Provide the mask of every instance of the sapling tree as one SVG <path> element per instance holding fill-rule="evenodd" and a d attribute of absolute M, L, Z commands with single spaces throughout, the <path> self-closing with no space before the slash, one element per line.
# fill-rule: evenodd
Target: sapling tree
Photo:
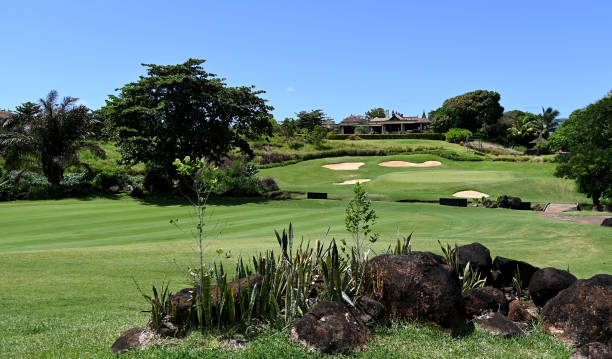
<path fill-rule="evenodd" d="M 183 160 L 177 159 L 172 163 L 183 180 L 175 180 L 173 185 L 178 186 L 182 185 L 192 191 L 193 196 L 187 196 L 193 207 L 197 219 L 195 237 L 198 243 L 199 257 L 199 266 L 198 285 L 201 292 L 196 295 L 200 300 L 197 301 L 202 325 L 201 326 L 203 331 L 205 327 L 205 319 L 208 323 L 211 320 L 209 286 L 204 286 L 205 268 L 203 258 L 205 234 L 204 228 L 205 224 L 204 220 L 204 216 L 210 195 L 216 187 L 218 180 L 218 173 L 216 168 L 203 157 L 192 160 L 188 155 Z M 177 220 L 171 220 L 171 223 L 177 224 Z"/>
<path fill-rule="evenodd" d="M 378 238 L 379 234 L 373 231 L 373 227 L 376 223 L 377 216 L 368 197 L 365 187 L 358 183 L 356 183 L 354 189 L 354 197 L 348 203 L 345 213 L 345 229 L 352 234 L 355 244 L 356 255 L 360 260 L 362 256 L 362 241 L 367 238 L 371 242 L 375 242 Z"/>

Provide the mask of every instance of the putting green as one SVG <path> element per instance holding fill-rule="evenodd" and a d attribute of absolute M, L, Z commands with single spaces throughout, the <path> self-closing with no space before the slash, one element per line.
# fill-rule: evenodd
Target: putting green
<path fill-rule="evenodd" d="M 406 200 L 437 200 L 441 197 L 451 197 L 454 193 L 465 190 L 473 190 L 488 194 L 493 198 L 504 194 L 520 197 L 524 200 L 538 203 L 557 202 L 573 203 L 590 201 L 586 196 L 577 192 L 574 181 L 554 177 L 555 163 L 472 161 L 455 161 L 432 155 L 420 154 L 414 155 L 327 158 L 307 161 L 287 166 L 261 170 L 259 175 L 275 177 L 281 189 L 302 192 L 327 192 L 330 198 L 347 199 L 352 196 L 352 186 L 338 186 L 333 184 L 361 178 L 372 179 L 366 184 L 368 192 L 372 199 L 389 201 Z M 442 166 L 421 168 L 415 167 L 385 167 L 377 165 L 385 161 L 402 161 L 418 163 L 429 161 L 440 161 Z M 365 163 L 356 171 L 331 171 L 321 166 L 332 163 L 357 161 Z"/>

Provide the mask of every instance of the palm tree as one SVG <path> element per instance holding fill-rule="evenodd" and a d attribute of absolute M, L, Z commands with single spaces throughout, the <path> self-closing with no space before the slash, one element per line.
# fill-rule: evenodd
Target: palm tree
<path fill-rule="evenodd" d="M 555 130 L 559 124 L 557 117 L 559 115 L 559 111 L 555 110 L 551 107 L 545 108 L 547 109 L 542 108 L 542 114 L 538 115 L 539 119 L 540 134 L 547 137 L 550 133 L 555 131 Z"/>
<path fill-rule="evenodd" d="M 45 99 L 40 99 L 39 105 L 28 102 L 17 108 L 16 114 L 12 116 L 1 124 L 4 132 L 0 134 L 0 151 L 6 158 L 5 167 L 10 168 L 21 168 L 40 169 L 52 184 L 59 184 L 62 179 L 66 167 L 70 165 L 83 166 L 90 170 L 88 165 L 80 161 L 79 154 L 80 149 L 86 147 L 99 157 L 105 157 L 105 151 L 97 145 L 88 141 L 93 135 L 93 128 L 99 121 L 92 115 L 87 107 L 77 104 L 78 98 L 66 97 L 58 104 L 58 92 L 54 90 L 49 92 Z"/>

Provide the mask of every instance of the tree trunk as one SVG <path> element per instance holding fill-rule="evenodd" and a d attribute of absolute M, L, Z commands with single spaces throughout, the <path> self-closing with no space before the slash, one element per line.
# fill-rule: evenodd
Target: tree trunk
<path fill-rule="evenodd" d="M 602 192 L 601 190 L 594 190 L 592 194 L 592 199 L 594 207 L 595 206 L 599 206 L 600 202 L 600 199 Z"/>

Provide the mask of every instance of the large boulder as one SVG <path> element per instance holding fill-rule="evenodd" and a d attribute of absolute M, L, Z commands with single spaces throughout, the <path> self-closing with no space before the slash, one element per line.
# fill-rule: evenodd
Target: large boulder
<path fill-rule="evenodd" d="M 557 295 L 562 290 L 568 287 L 578 279 L 567 271 L 549 267 L 540 269 L 534 273 L 528 285 L 528 289 L 534 303 L 538 306 L 543 307 L 547 301 Z"/>
<path fill-rule="evenodd" d="M 529 263 L 498 256 L 493 260 L 493 269 L 499 273 L 495 283 L 498 288 L 508 286 L 512 286 L 513 277 L 517 274 L 517 269 L 524 288 L 526 288 L 528 285 L 532 276 L 539 268 L 531 265 Z"/>
<path fill-rule="evenodd" d="M 494 334 L 497 334 L 504 338 L 507 338 L 515 336 L 520 336 L 524 334 L 521 328 L 515 323 L 502 314 L 498 312 L 494 312 L 492 313 L 488 313 L 474 319 L 473 321 L 478 324 L 486 330 Z"/>
<path fill-rule="evenodd" d="M 457 275 L 449 266 L 445 265 L 443 257 L 427 252 L 413 252 L 406 255 L 381 255 L 373 258 L 368 262 L 366 277 L 372 280 L 368 288 L 374 291 L 374 283 L 382 283 L 381 293 L 377 293 L 389 314 L 395 313 L 405 318 L 422 320 L 435 323 L 444 328 L 449 328 L 454 335 L 458 335 L 466 330 L 466 323 L 464 305 Z"/>
<path fill-rule="evenodd" d="M 492 267 L 492 260 L 490 255 L 490 251 L 486 247 L 481 244 L 476 242 L 458 247 L 459 259 L 459 265 L 462 270 L 466 266 L 469 261 L 471 268 L 476 269 L 479 271 L 483 278 L 487 276 L 490 271 Z"/>
<path fill-rule="evenodd" d="M 608 217 L 608 218 L 603 219 L 601 223 L 601 226 L 608 227 L 612 227 L 612 217 Z"/>
<path fill-rule="evenodd" d="M 317 304 L 299 320 L 295 322 L 291 330 L 291 337 L 298 342 L 321 353 L 330 354 L 338 352 L 344 352 L 355 349 L 363 350 L 367 349 L 367 343 L 371 338 L 371 333 L 367 326 L 363 323 L 359 317 L 359 313 L 354 308 L 350 308 L 341 302 L 324 301 Z"/>
<path fill-rule="evenodd" d="M 513 321 L 516 322 L 528 323 L 537 321 L 538 315 L 538 309 L 534 303 L 530 301 L 513 300 L 509 305 L 508 314 L 508 318 Z"/>
<path fill-rule="evenodd" d="M 155 336 L 154 332 L 148 329 L 144 328 L 133 328 L 126 331 L 120 335 L 118 339 L 114 342 L 110 349 L 113 354 L 118 355 L 139 347 L 145 347 L 151 344 Z"/>
<path fill-rule="evenodd" d="M 600 274 L 589 279 L 576 281 L 547 302 L 542 311 L 543 327 L 548 333 L 559 338 L 569 345 L 574 346 L 581 346 L 591 342 L 612 342 L 612 275 Z"/>
<path fill-rule="evenodd" d="M 482 287 L 478 288 L 473 288 L 461 293 L 464 301 L 466 315 L 470 319 L 488 312 L 498 311 L 506 314 L 508 310 L 508 305 L 504 293 L 499 289 L 492 287 Z"/>
<path fill-rule="evenodd" d="M 581 347 L 575 352 L 571 355 L 570 359 L 608 359 L 612 358 L 612 345 L 598 342 L 594 342 L 585 345 Z"/>

